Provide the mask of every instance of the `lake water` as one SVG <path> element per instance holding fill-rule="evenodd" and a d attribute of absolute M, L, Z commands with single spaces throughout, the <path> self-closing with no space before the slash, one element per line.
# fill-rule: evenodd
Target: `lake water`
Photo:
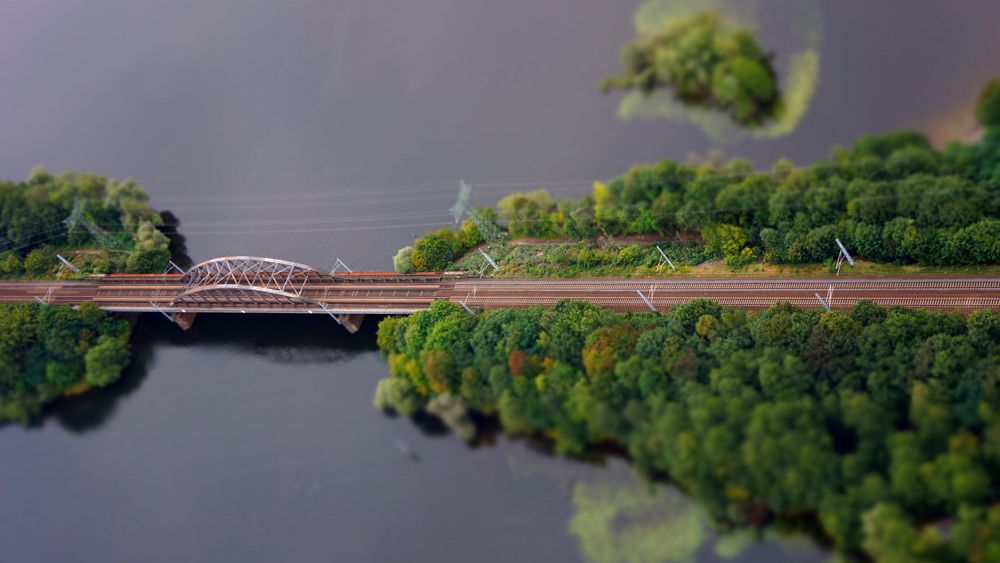
<path fill-rule="evenodd" d="M 593 179 L 611 177 L 637 162 L 707 153 L 715 147 L 768 167 L 780 155 L 808 164 L 864 133 L 912 126 L 940 141 L 972 134 L 971 111 L 979 88 L 1000 66 L 1000 3 L 900 0 L 822 2 L 819 82 L 812 104 L 794 133 L 770 141 L 745 138 L 720 146 L 691 123 L 616 118 L 617 97 L 599 94 L 599 78 L 617 70 L 616 48 L 630 37 L 634 3 L 593 0 L 424 1 L 298 0 L 283 2 L 253 0 L 6 0 L 0 4 L 0 177 L 22 178 L 35 163 L 137 178 L 152 193 L 154 205 L 179 216 L 192 260 L 238 254 L 273 256 L 329 268 L 338 257 L 356 270 L 388 269 L 393 251 L 432 226 L 446 224 L 459 178 L 474 183 L 476 201 L 491 202 L 508 190 L 547 187 L 559 194 L 581 194 Z M 0 426 L 0 540 L 6 561 L 575 561 L 712 561 L 736 553 L 740 561 L 825 560 L 829 555 L 805 537 L 715 537 L 693 501 L 669 486 L 646 486 L 617 458 L 591 464 L 557 457 L 530 443 L 501 436 L 474 449 L 432 424 L 387 417 L 370 406 L 376 382 L 388 371 L 374 347 L 374 321 L 352 336 L 325 318 L 203 317 L 185 334 L 160 317 L 147 316 L 137 325 L 136 362 L 120 386 L 58 403 L 33 427 Z M 781 21 L 783 2 L 759 0 L 754 6 L 767 21 Z"/>

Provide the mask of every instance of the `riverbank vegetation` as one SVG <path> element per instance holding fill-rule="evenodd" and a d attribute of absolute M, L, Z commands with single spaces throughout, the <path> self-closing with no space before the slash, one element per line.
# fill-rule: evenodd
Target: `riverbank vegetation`
<path fill-rule="evenodd" d="M 418 239 L 411 253 L 412 263 L 421 263 L 417 269 L 435 270 L 454 269 L 454 261 L 488 238 L 482 235 L 484 227 L 503 231 L 492 240 L 527 238 L 592 242 L 627 236 L 647 236 L 665 240 L 700 240 L 711 255 L 736 268 L 752 264 L 814 264 L 829 261 L 837 255 L 836 237 L 858 258 L 878 263 L 935 267 L 955 267 L 1000 264 L 1000 113 L 1000 88 L 993 83 L 984 89 L 976 112 L 986 132 L 980 142 L 952 144 L 936 150 L 922 133 L 907 131 L 863 137 L 849 148 L 835 150 L 831 159 L 803 168 L 781 160 L 768 172 L 756 172 L 748 160 L 688 165 L 668 160 L 652 165 L 641 165 L 608 182 L 595 182 L 592 193 L 577 200 L 552 198 L 545 190 L 510 194 L 499 202 L 496 211 L 479 209 L 477 221 L 467 221 L 457 234 L 446 228 Z"/>
<path fill-rule="evenodd" d="M 88 388 L 105 386 L 117 381 L 130 359 L 128 345 L 131 329 L 129 321 L 112 317 L 91 303 L 82 304 L 78 310 L 63 306 L 24 303 L 20 304 L 0 304 L 0 421 L 14 421 L 25 423 L 45 404 L 61 396 L 83 392 Z"/>
<path fill-rule="evenodd" d="M 376 405 L 409 415 L 442 398 L 453 407 L 458 399 L 473 411 L 495 415 L 507 432 L 546 436 L 560 453 L 579 454 L 596 445 L 618 444 L 645 475 L 669 477 L 702 503 L 720 529 L 761 526 L 790 519 L 812 524 L 843 551 L 861 551 L 882 561 L 992 560 L 1000 551 L 1000 357 L 1000 316 L 992 310 L 963 314 L 882 308 L 864 301 L 848 312 L 802 311 L 783 303 L 756 314 L 700 300 L 673 307 L 667 314 L 617 314 L 590 304 L 565 301 L 548 310 L 539 308 L 489 311 L 472 315 L 452 304 L 440 302 L 427 311 L 404 318 L 387 318 L 379 325 L 378 344 L 389 363 L 391 376 L 378 384 Z"/>
<path fill-rule="evenodd" d="M 647 95 L 661 89 L 670 89 L 675 99 L 689 106 L 715 109 L 727 113 L 735 123 L 745 126 L 757 126 L 776 117 L 783 107 L 776 73 L 771 62 L 773 55 L 764 51 L 750 30 L 743 29 L 711 10 L 669 20 L 663 29 L 655 34 L 638 37 L 621 49 L 620 56 L 623 74 L 606 78 L 600 86 L 606 92 L 616 89 L 635 89 Z"/>
<path fill-rule="evenodd" d="M 69 171 L 54 176 L 43 167 L 36 167 L 24 182 L 0 181 L 0 277 L 51 277 L 61 268 L 56 253 L 69 259 L 85 273 L 138 272 L 159 272 L 165 268 L 170 257 L 168 238 L 156 228 L 163 223 L 161 217 L 149 206 L 147 193 L 133 180 L 118 181 L 94 174 Z"/>
<path fill-rule="evenodd" d="M 514 243 L 491 245 L 484 247 L 500 267 L 503 275 L 556 277 L 571 278 L 585 276 L 652 276 L 672 269 L 664 263 L 654 244 L 639 242 L 612 242 L 603 243 L 593 242 Z M 702 245 L 694 241 L 684 242 L 663 242 L 658 245 L 676 262 L 683 264 L 678 272 L 691 273 L 699 266 L 715 256 Z M 482 267 L 484 260 L 478 253 L 471 253 L 454 263 L 453 269 L 463 271 L 475 271 Z"/>
<path fill-rule="evenodd" d="M 740 275 L 746 276 L 821 277 L 836 273 L 836 263 L 832 257 L 823 263 L 793 264 L 758 261 L 736 266 L 728 264 L 698 241 L 670 241 L 652 242 L 597 239 L 593 241 L 565 242 L 514 242 L 481 246 L 500 267 L 500 274 L 494 275 L 561 278 L 594 277 L 651 277 L 662 276 L 709 277 Z M 923 276 L 938 275 L 1000 276 L 1000 265 L 928 266 L 875 262 L 858 259 L 848 272 L 853 276 Z M 470 252 L 450 266 L 457 271 L 476 272 L 485 264 L 479 252 Z M 676 269 L 670 267 L 658 253 L 657 245 L 670 257 Z"/>

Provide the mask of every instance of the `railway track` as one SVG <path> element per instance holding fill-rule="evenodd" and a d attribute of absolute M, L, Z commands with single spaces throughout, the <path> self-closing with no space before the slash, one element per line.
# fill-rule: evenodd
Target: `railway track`
<path fill-rule="evenodd" d="M 886 307 L 899 306 L 915 308 L 970 310 L 985 308 L 1000 308 L 1000 279 L 994 278 L 826 278 L 798 279 L 761 278 L 757 279 L 694 279 L 672 280 L 650 279 L 605 280 L 457 280 L 444 297 L 472 308 L 494 308 L 540 306 L 551 306 L 562 299 L 576 299 L 592 302 L 618 311 L 665 310 L 674 305 L 695 299 L 710 299 L 728 306 L 756 309 L 767 308 L 780 301 L 807 308 L 824 306 L 816 294 L 832 309 L 852 308 L 859 300 L 869 300 Z"/>
<path fill-rule="evenodd" d="M 618 279 L 537 280 L 529 279 L 480 279 L 428 274 L 408 276 L 396 274 L 369 273 L 333 276 L 322 274 L 268 278 L 266 288 L 226 285 L 198 288 L 182 275 L 107 276 L 81 281 L 0 284 L 0 302 L 38 301 L 71 305 L 92 302 L 107 310 L 143 312 L 154 311 L 184 314 L 219 312 L 274 313 L 327 313 L 341 315 L 384 314 L 406 314 L 428 308 L 435 300 L 448 300 L 475 309 L 540 306 L 549 307 L 564 299 L 584 300 L 619 311 L 667 310 L 674 305 L 694 299 L 711 299 L 728 306 L 762 309 L 781 301 L 805 308 L 822 306 L 817 294 L 833 309 L 849 308 L 863 298 L 885 306 L 966 310 L 1000 307 L 1000 278 L 825 278 Z"/>

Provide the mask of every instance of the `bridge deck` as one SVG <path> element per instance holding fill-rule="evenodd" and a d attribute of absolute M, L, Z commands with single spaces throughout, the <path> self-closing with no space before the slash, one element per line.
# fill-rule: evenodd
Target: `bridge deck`
<path fill-rule="evenodd" d="M 803 307 L 821 307 L 817 293 L 826 301 L 830 287 L 834 288 L 828 304 L 833 308 L 849 308 L 862 298 L 887 306 L 969 310 L 983 308 L 1000 308 L 1000 278 L 828 278 L 604 279 L 547 280 L 515 279 L 482 279 L 447 276 L 368 273 L 348 276 L 307 275 L 270 278 L 268 285 L 257 288 L 231 284 L 195 288 L 180 275 L 140 275 L 95 277 L 85 281 L 0 284 L 0 302 L 37 301 L 73 305 L 92 301 L 107 310 L 143 312 L 161 310 L 173 313 L 215 313 L 232 312 L 263 313 L 407 314 L 428 308 L 434 300 L 447 300 L 476 309 L 511 307 L 550 306 L 562 299 L 577 299 L 592 302 L 618 311 L 665 310 L 678 303 L 701 298 L 712 299 L 726 305 L 762 309 L 782 300 Z"/>

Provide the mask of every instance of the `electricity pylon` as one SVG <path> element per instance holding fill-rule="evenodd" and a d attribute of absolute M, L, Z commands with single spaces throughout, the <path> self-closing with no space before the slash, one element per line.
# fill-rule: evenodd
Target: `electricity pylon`
<path fill-rule="evenodd" d="M 459 224 L 463 216 L 467 213 L 471 214 L 472 210 L 471 206 L 469 202 L 472 187 L 461 179 L 459 186 L 459 194 L 455 203 L 449 210 L 453 216 L 455 224 Z"/>
<path fill-rule="evenodd" d="M 113 238 L 105 231 L 91 221 L 85 212 L 85 201 L 81 198 L 77 198 L 74 203 L 71 213 L 63 222 L 67 229 L 67 235 L 70 235 L 78 226 L 82 226 L 101 246 L 110 247 L 116 246 Z"/>

